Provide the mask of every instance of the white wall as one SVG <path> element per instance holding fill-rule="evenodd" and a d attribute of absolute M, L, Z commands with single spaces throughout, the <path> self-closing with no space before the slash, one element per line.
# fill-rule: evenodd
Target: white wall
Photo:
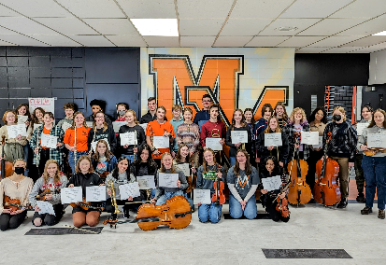
<path fill-rule="evenodd" d="M 369 79 L 368 83 L 369 85 L 380 84 L 385 84 L 386 82 L 386 50 L 381 50 L 383 51 L 374 52 L 370 54 L 369 75 Z"/>

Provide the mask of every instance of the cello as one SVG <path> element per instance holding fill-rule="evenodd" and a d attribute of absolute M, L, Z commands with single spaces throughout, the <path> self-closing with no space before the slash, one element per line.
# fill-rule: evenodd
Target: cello
<path fill-rule="evenodd" d="M 302 159 L 299 159 L 299 148 L 294 147 L 293 159 L 288 165 L 288 171 L 291 177 L 289 189 L 288 198 L 289 203 L 296 205 L 300 205 L 308 203 L 311 199 L 312 195 L 311 189 L 306 182 L 306 176 L 308 172 L 308 165 L 306 161 Z M 300 135 L 299 133 L 295 133 L 296 144 L 299 144 Z M 295 154 L 297 155 L 297 159 L 295 159 Z M 296 167 L 292 166 L 296 163 Z"/>
<path fill-rule="evenodd" d="M 0 181 L 5 178 L 11 176 L 13 173 L 13 166 L 12 162 L 8 161 L 5 160 L 5 154 L 4 150 L 5 144 L 5 136 L 2 136 L 2 142 L 1 140 L 2 148 L 1 162 L 0 165 L 1 177 Z"/>
<path fill-rule="evenodd" d="M 327 158 L 328 145 L 331 140 L 332 136 L 332 132 L 328 132 L 325 146 L 324 147 L 324 154 L 322 159 L 317 162 L 316 167 L 316 172 L 318 176 L 318 181 L 314 188 L 314 199 L 319 203 L 323 204 L 327 206 L 331 206 L 337 203 L 341 200 L 341 195 L 339 187 L 336 182 L 336 179 L 339 173 L 339 164 L 334 160 L 330 158 Z"/>

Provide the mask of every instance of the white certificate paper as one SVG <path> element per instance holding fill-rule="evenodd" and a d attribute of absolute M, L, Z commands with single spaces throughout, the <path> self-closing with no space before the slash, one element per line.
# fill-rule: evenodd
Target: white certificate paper
<path fill-rule="evenodd" d="M 93 121 L 86 121 L 86 125 L 91 128 L 93 128 Z"/>
<path fill-rule="evenodd" d="M 211 204 L 210 190 L 208 189 L 194 189 L 194 193 L 193 191 L 194 197 L 194 204 L 199 204 L 197 203 L 206 204 Z"/>
<path fill-rule="evenodd" d="M 367 123 L 357 123 L 356 128 L 357 126 L 356 131 L 357 129 L 357 135 L 361 135 L 363 134 L 363 130 L 369 126 L 369 123 L 365 122 Z"/>
<path fill-rule="evenodd" d="M 222 138 L 207 137 L 205 140 L 206 142 L 206 147 L 209 148 L 210 148 L 215 151 L 219 150 L 223 150 L 223 147 L 219 142 Z"/>
<path fill-rule="evenodd" d="M 62 127 L 62 128 L 65 133 L 67 129 L 73 126 L 71 125 L 73 124 L 71 124 L 67 122 L 63 122 Z"/>
<path fill-rule="evenodd" d="M 147 175 L 143 176 L 136 176 L 139 187 L 140 190 L 144 190 L 153 189 L 155 188 L 154 176 L 152 175 Z"/>
<path fill-rule="evenodd" d="M 42 133 L 41 140 L 41 146 L 45 147 L 52 148 L 56 149 L 57 147 L 57 141 L 58 137 L 47 134 Z"/>
<path fill-rule="evenodd" d="M 130 197 L 136 197 L 140 196 L 140 194 L 138 182 L 133 182 L 135 183 L 130 183 L 122 185 L 119 186 L 121 200 L 126 200 Z"/>
<path fill-rule="evenodd" d="M 125 125 L 128 123 L 125 121 L 114 121 L 113 123 L 112 121 L 113 128 L 115 133 L 118 133 L 121 126 Z"/>
<path fill-rule="evenodd" d="M 26 129 L 24 124 L 17 124 L 19 125 L 15 125 L 7 126 L 8 136 L 9 139 L 15 138 L 20 134 L 22 136 L 26 136 Z"/>
<path fill-rule="evenodd" d="M 97 143 L 99 140 L 103 140 L 106 141 L 106 142 L 108 146 L 109 150 L 111 150 L 108 140 L 109 139 L 104 138 L 102 139 L 100 139 L 96 141 L 91 142 L 91 148 L 93 152 L 96 152 L 96 147 Z"/>
<path fill-rule="evenodd" d="M 281 185 L 282 187 L 281 177 L 278 175 L 276 176 L 266 178 L 262 178 L 262 182 L 264 189 L 268 190 L 269 191 L 280 189 Z"/>
<path fill-rule="evenodd" d="M 266 133 L 264 134 L 265 140 L 265 145 L 263 145 L 267 147 L 270 146 L 282 146 L 282 142 L 281 133 Z"/>
<path fill-rule="evenodd" d="M 147 124 L 149 123 L 142 123 L 144 124 L 139 124 L 139 126 L 141 126 L 146 133 L 147 128 Z"/>
<path fill-rule="evenodd" d="M 301 134 L 301 144 L 312 145 L 318 145 L 319 143 L 319 132 L 306 132 L 302 131 Z"/>
<path fill-rule="evenodd" d="M 324 147 L 323 146 L 323 136 L 319 136 L 318 141 L 319 139 L 319 143 L 316 145 L 312 145 L 313 148 L 316 149 Z"/>
<path fill-rule="evenodd" d="M 171 174 L 165 173 L 159 173 L 159 187 L 168 188 L 177 188 L 177 181 L 179 178 L 178 174 L 169 173 Z"/>
<path fill-rule="evenodd" d="M 86 187 L 86 202 L 97 202 L 106 201 L 106 186 L 89 186 L 91 187 Z"/>
<path fill-rule="evenodd" d="M 120 133 L 120 138 L 121 146 L 128 145 L 137 145 L 137 139 L 134 132 L 128 132 L 124 133 Z"/>
<path fill-rule="evenodd" d="M 248 143 L 248 132 L 246 131 L 231 131 L 231 134 L 232 144 L 243 143 Z"/>
<path fill-rule="evenodd" d="M 81 202 L 82 200 L 82 188 L 80 187 L 74 187 L 72 188 L 65 188 L 61 189 L 61 200 L 62 204 L 68 204 L 74 202 Z"/>
<path fill-rule="evenodd" d="M 44 201 L 35 201 L 37 202 L 37 206 L 39 207 L 41 211 L 39 211 L 39 214 L 47 214 L 54 215 L 55 217 L 55 212 L 51 203 Z"/>
<path fill-rule="evenodd" d="M 24 124 L 26 128 L 25 122 L 28 120 L 28 116 L 22 115 L 18 115 L 18 123 L 16 124 Z"/>
<path fill-rule="evenodd" d="M 153 136 L 153 146 L 158 149 L 159 148 L 169 148 L 169 137 L 161 136 Z"/>
<path fill-rule="evenodd" d="M 189 163 L 185 163 L 181 164 L 177 164 L 174 166 L 184 172 L 185 177 L 186 176 L 190 176 L 190 172 Z"/>
<path fill-rule="evenodd" d="M 386 148 L 386 133 L 369 133 L 367 136 L 367 145 L 368 147 L 377 148 Z"/>

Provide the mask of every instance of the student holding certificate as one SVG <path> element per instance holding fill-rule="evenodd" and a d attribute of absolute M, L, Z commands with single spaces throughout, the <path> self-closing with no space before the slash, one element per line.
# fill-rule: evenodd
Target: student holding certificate
<path fill-rule="evenodd" d="M 188 186 L 188 184 L 184 173 L 173 165 L 173 156 L 169 153 L 163 153 L 161 160 L 161 167 L 157 173 L 157 190 L 155 196 L 152 200 L 152 203 L 159 205 L 165 204 L 167 200 L 172 198 L 176 196 L 185 196 L 184 191 Z M 160 179 L 164 173 L 170 174 L 174 174 L 178 175 L 177 181 L 170 186 L 174 187 L 162 187 L 162 180 Z"/>
<path fill-rule="evenodd" d="M 107 140 L 110 147 L 111 152 L 115 152 L 117 145 L 117 141 L 114 130 L 111 124 L 108 124 L 105 120 L 105 114 L 101 111 L 100 111 L 95 114 L 95 118 L 93 123 L 93 127 L 90 131 L 88 137 L 88 149 L 93 152 L 96 152 L 96 150 L 92 150 L 92 144 L 96 142 L 101 139 L 105 139 Z"/>
<path fill-rule="evenodd" d="M 309 168 L 306 178 L 307 183 L 310 187 L 313 193 L 313 188 L 315 184 L 316 164 L 323 156 L 323 147 L 320 139 L 322 139 L 324 130 L 327 124 L 327 116 L 326 112 L 323 107 L 317 107 L 312 113 L 309 118 L 310 126 L 310 132 L 319 132 L 319 139 L 320 145 L 316 146 L 309 145 L 310 153 L 309 157 L 307 161 Z"/>
<path fill-rule="evenodd" d="M 24 159 L 24 147 L 27 143 L 26 136 L 22 136 L 21 134 L 17 134 L 15 138 L 14 136 L 10 137 L 8 134 L 8 127 L 11 126 L 17 125 L 18 119 L 17 114 L 13 111 L 6 111 L 3 116 L 2 120 L 5 125 L 0 128 L 0 142 L 4 136 L 5 138 L 5 144 L 4 148 L 5 156 L 5 160 L 12 162 L 18 159 Z M 2 155 L 2 148 L 0 143 L 0 152 Z M 0 154 L 0 159 L 1 161 L 2 157 Z"/>
<path fill-rule="evenodd" d="M 96 152 L 91 156 L 92 161 L 93 169 L 94 167 L 96 173 L 104 180 L 108 174 L 114 170 L 116 168 L 117 164 L 117 159 L 112 153 L 109 149 L 107 142 L 104 140 L 99 140 L 96 145 Z"/>
<path fill-rule="evenodd" d="M 355 156 L 355 161 L 354 165 L 355 171 L 355 177 L 358 193 L 358 195 L 356 199 L 357 202 L 365 203 L 366 199 L 363 192 L 364 188 L 364 182 L 365 182 L 363 169 L 362 165 L 363 155 L 363 151 L 359 148 L 358 151 L 356 155 Z M 363 129 L 361 132 L 359 131 L 359 127 L 363 127 L 361 129 L 364 127 L 368 127 L 368 126 L 372 120 L 373 113 L 374 111 L 372 107 L 368 105 L 364 105 L 362 108 L 362 115 L 363 119 L 358 122 L 356 126 L 358 136 L 362 135 L 362 133 Z"/>
<path fill-rule="evenodd" d="M 251 165 L 256 166 L 255 159 L 255 153 L 256 155 L 255 146 L 254 128 L 255 120 L 253 114 L 253 109 L 249 108 L 246 108 L 244 111 L 245 123 L 249 126 L 250 130 L 251 138 L 251 148 L 250 157 L 252 158 Z"/>
<path fill-rule="evenodd" d="M 20 104 L 16 109 L 16 112 L 18 116 L 18 124 L 24 123 L 26 127 L 26 132 L 28 129 L 29 124 L 30 126 L 31 115 L 29 111 L 29 107 L 28 104 L 22 103 L 24 104 Z M 29 144 L 27 140 L 27 144 L 23 147 L 24 151 L 24 160 L 26 161 L 28 160 L 29 148 Z M 24 117 L 25 122 L 21 122 L 19 118 L 21 117 Z M 25 172 L 25 175 L 28 176 L 28 171 L 29 173 L 28 167 Z"/>
<path fill-rule="evenodd" d="M 28 126 L 27 135 L 27 140 L 30 140 L 35 129 L 36 129 L 44 123 L 43 121 L 43 117 L 45 113 L 45 111 L 43 108 L 39 107 L 35 108 L 31 116 L 31 122 L 29 128 Z"/>
<path fill-rule="evenodd" d="M 136 159 L 136 155 L 138 151 L 138 147 L 142 145 L 146 142 L 146 138 L 144 130 L 139 124 L 137 120 L 136 113 L 135 111 L 130 109 L 126 111 L 125 116 L 127 124 L 120 127 L 119 131 L 118 140 L 118 144 L 120 148 L 120 151 L 123 156 L 127 157 L 130 163 L 133 163 Z M 137 142 L 133 143 L 123 143 L 120 134 L 132 134 L 133 137 L 130 137 Z"/>
<path fill-rule="evenodd" d="M 71 188 L 78 186 L 82 187 L 82 194 L 85 199 L 86 196 L 86 187 L 91 186 L 102 186 L 104 185 L 99 175 L 95 173 L 91 163 L 91 160 L 88 155 L 84 155 L 79 158 L 76 167 L 76 174 L 70 178 L 68 183 L 68 187 Z M 100 210 L 98 209 L 89 208 L 88 210 L 85 210 L 79 206 L 73 208 L 72 214 L 73 220 L 73 225 L 78 228 L 86 224 L 92 227 L 98 225 L 100 218 Z M 98 206 L 94 203 L 89 203 L 93 206 Z"/>
<path fill-rule="evenodd" d="M 192 190 L 195 183 L 195 181 L 194 176 L 197 171 L 195 167 L 194 161 L 191 160 L 188 146 L 185 144 L 181 144 L 173 161 L 173 165 L 174 164 L 176 168 L 178 168 L 183 171 L 185 176 L 187 179 L 189 185 L 186 191 L 187 193 L 191 193 Z"/>
<path fill-rule="evenodd" d="M 242 149 L 247 150 L 251 154 L 251 132 L 250 127 L 246 124 L 244 115 L 241 109 L 236 109 L 233 114 L 232 124 L 226 132 L 226 138 L 225 142 L 230 148 L 229 154 L 231 167 L 235 165 L 236 161 L 236 154 L 237 150 Z M 241 134 L 236 136 L 236 133 Z M 233 134 L 233 139 L 232 137 Z"/>
<path fill-rule="evenodd" d="M 211 193 L 210 194 L 211 198 L 215 192 L 213 185 L 217 179 L 222 182 L 226 176 L 225 168 L 216 162 L 214 151 L 209 148 L 206 148 L 203 153 L 204 159 L 203 164 L 198 168 L 196 184 L 196 189 L 210 189 Z M 204 204 L 198 203 L 198 217 L 200 222 L 204 223 L 208 222 L 214 223 L 218 223 L 221 219 L 222 205 L 216 205 L 216 202 L 212 202 L 211 204 Z"/>
<path fill-rule="evenodd" d="M 288 137 L 282 129 L 278 126 L 278 118 L 275 116 L 273 116 L 268 119 L 268 126 L 265 131 L 258 136 L 256 143 L 257 157 L 260 157 L 261 160 L 263 160 L 269 156 L 275 156 L 281 167 L 284 167 L 288 157 L 289 148 Z M 274 133 L 280 133 L 281 145 L 274 145 L 266 146 L 265 141 L 266 134 L 271 134 Z"/>
<path fill-rule="evenodd" d="M 170 153 L 170 146 L 174 141 L 175 136 L 173 127 L 171 123 L 167 121 L 165 117 L 166 113 L 165 107 L 159 106 L 156 111 L 157 118 L 154 120 L 149 122 L 147 127 L 146 134 L 146 140 L 152 151 L 152 156 L 155 161 L 160 168 L 161 165 L 160 159 L 163 153 Z"/>
<path fill-rule="evenodd" d="M 253 137 L 255 141 L 255 148 L 256 146 L 256 141 L 259 136 L 262 132 L 264 132 L 267 127 L 267 122 L 269 118 L 273 115 L 274 111 L 271 105 L 272 104 L 267 103 L 265 104 L 264 104 L 261 110 L 261 112 L 262 118 L 261 118 L 255 123 L 254 128 L 254 133 Z M 256 147 L 255 149 L 255 153 L 254 155 L 256 163 L 260 163 L 260 157 L 256 156 Z"/>
<path fill-rule="evenodd" d="M 374 200 L 375 192 L 377 189 L 378 203 L 378 218 L 385 219 L 386 184 L 386 153 L 383 151 L 386 146 L 380 146 L 379 145 L 377 150 L 375 145 L 372 153 L 367 145 L 374 145 L 369 141 L 374 139 L 377 135 L 380 140 L 380 145 L 384 145 L 381 142 L 385 142 L 386 132 L 386 112 L 381 109 L 377 109 L 374 113 L 372 120 L 368 128 L 363 129 L 362 135 L 359 136 L 358 145 L 357 143 L 358 150 L 364 151 L 364 157 L 363 155 L 362 165 L 366 182 L 366 207 L 361 212 L 362 215 L 366 215 L 372 213 L 372 209 Z"/>
<path fill-rule="evenodd" d="M 305 112 L 301 107 L 294 108 L 288 120 L 287 125 L 283 127 L 283 131 L 285 132 L 288 137 L 289 141 L 289 151 L 288 162 L 295 158 L 292 157 L 295 149 L 299 149 L 299 159 L 307 160 L 309 156 L 309 147 L 305 144 L 301 144 L 301 131 L 309 132 L 310 127 L 307 121 Z"/>
<path fill-rule="evenodd" d="M 228 187 L 230 191 L 229 198 L 229 212 L 232 218 L 239 219 L 244 215 L 247 219 L 254 219 L 257 215 L 257 210 L 255 194 L 257 188 L 260 181 L 258 172 L 256 168 L 250 165 L 250 159 L 249 155 L 247 151 L 241 149 L 237 151 L 236 156 L 236 165 L 230 168 L 227 174 L 227 181 Z"/>
<path fill-rule="evenodd" d="M 286 111 L 286 109 L 284 103 L 280 102 L 278 102 L 275 106 L 274 110 L 274 114 L 277 118 L 278 120 L 278 124 L 280 128 L 283 128 L 288 122 L 288 115 Z"/>
<path fill-rule="evenodd" d="M 273 221 L 277 222 L 279 221 L 288 222 L 290 218 L 289 216 L 284 218 L 281 214 L 276 208 L 277 204 L 277 199 L 274 203 L 274 201 L 278 196 L 282 199 L 285 198 L 288 192 L 288 188 L 285 190 L 277 189 L 269 191 L 261 184 L 261 192 L 262 194 L 261 199 L 263 207 L 265 207 L 270 216 Z M 286 186 L 287 182 L 285 175 L 282 169 L 278 164 L 276 158 L 272 156 L 265 158 L 264 162 L 264 167 L 262 167 L 260 175 L 260 179 L 269 178 L 276 176 L 280 176 L 282 183 L 282 187 Z"/>
<path fill-rule="evenodd" d="M 60 189 L 67 187 L 67 183 L 68 181 L 66 175 L 61 175 L 58 163 L 55 159 L 51 159 L 46 162 L 43 175 L 36 181 L 30 194 L 29 195 L 29 200 L 31 204 L 35 209 L 35 213 L 32 220 L 33 225 L 39 227 L 45 224 L 49 226 L 53 226 L 59 222 L 63 215 L 63 205 L 61 204 L 61 200 Z M 52 205 L 55 215 L 47 213 L 40 214 L 41 210 L 36 202 L 42 197 L 45 199 L 41 200 Z M 44 197 L 40 195 L 45 193 Z"/>
<path fill-rule="evenodd" d="M 354 163 L 357 143 L 357 136 L 355 128 L 350 123 L 346 121 L 346 117 L 344 107 L 338 106 L 333 109 L 333 121 L 326 126 L 323 136 L 323 146 L 325 146 L 328 135 L 330 132 L 332 133 L 331 140 L 328 146 L 328 150 L 327 154 L 331 159 L 336 160 L 339 165 L 339 174 L 338 176 L 340 185 L 341 199 L 340 203 L 337 206 L 337 208 L 346 208 L 348 203 L 349 189 L 349 167 L 353 167 Z"/>

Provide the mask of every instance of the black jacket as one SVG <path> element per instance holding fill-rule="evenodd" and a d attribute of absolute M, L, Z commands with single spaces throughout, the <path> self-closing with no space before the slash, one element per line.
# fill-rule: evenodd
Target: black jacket
<path fill-rule="evenodd" d="M 146 143 L 146 138 L 145 133 L 142 127 L 138 125 L 133 126 L 135 127 L 130 127 L 126 125 L 122 125 L 119 130 L 119 134 L 128 132 L 132 132 L 136 131 L 137 133 L 137 147 L 141 146 L 142 144 Z M 134 146 L 132 145 L 128 146 L 128 148 L 124 149 L 120 142 L 120 138 L 118 135 L 118 145 L 122 154 L 129 155 L 133 155 L 133 150 Z"/>
<path fill-rule="evenodd" d="M 98 174 L 94 173 L 88 173 L 85 175 L 84 175 L 81 173 L 77 173 L 71 177 L 67 185 L 68 186 L 72 184 L 75 186 L 81 186 L 82 188 L 82 196 L 85 197 L 86 197 L 86 187 L 93 186 L 99 186 L 102 182 L 103 184 L 102 180 Z"/>
<path fill-rule="evenodd" d="M 146 123 L 150 123 L 148 122 L 152 121 L 156 119 L 156 112 L 153 117 L 150 113 L 150 111 L 148 111 L 148 113 L 142 116 L 140 122 L 141 124 Z"/>
<path fill-rule="evenodd" d="M 245 144 L 245 148 L 246 150 L 252 158 L 255 156 L 252 156 L 252 146 L 251 148 L 252 143 L 251 134 L 251 130 L 249 126 L 247 125 L 244 127 L 238 128 L 234 127 L 233 130 L 231 125 L 226 132 L 225 144 L 229 146 L 230 146 L 229 156 L 234 157 L 236 156 L 237 150 L 237 149 L 241 149 L 242 144 L 239 148 L 236 148 L 234 144 L 232 144 L 231 132 L 232 130 L 237 131 L 247 131 L 248 137 L 248 143 Z"/>
<path fill-rule="evenodd" d="M 261 132 L 256 141 L 256 145 L 257 157 L 259 157 L 263 159 L 266 157 L 271 156 L 271 155 L 275 157 L 277 156 L 277 151 L 275 147 L 272 151 L 270 151 L 264 146 L 265 138 L 265 132 Z M 282 142 L 282 146 L 278 147 L 279 155 L 279 161 L 285 163 L 288 157 L 289 151 L 289 147 L 288 138 L 284 131 L 282 131 L 281 134 Z"/>
<path fill-rule="evenodd" d="M 105 132 L 103 132 L 103 128 L 101 129 L 96 129 L 95 141 L 97 142 L 98 140 L 102 139 L 107 138 L 110 146 L 110 151 L 114 153 L 116 149 L 117 145 L 117 141 L 115 133 L 113 128 L 110 124 Z M 91 149 L 91 142 L 93 141 L 94 135 L 94 131 L 91 127 L 91 129 L 88 136 L 88 147 L 90 151 Z"/>

